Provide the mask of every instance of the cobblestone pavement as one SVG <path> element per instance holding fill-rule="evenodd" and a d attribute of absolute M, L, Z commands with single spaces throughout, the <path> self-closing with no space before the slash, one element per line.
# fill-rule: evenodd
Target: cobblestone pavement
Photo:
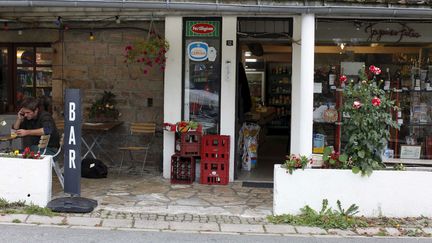
<path fill-rule="evenodd" d="M 101 210 L 112 212 L 117 212 L 137 214 L 141 213 L 154 214 L 168 214 L 173 215 L 182 214 L 205 215 L 236 216 L 247 218 L 264 218 L 268 215 L 272 215 L 273 194 L 271 188 L 259 188 L 243 187 L 241 182 L 228 183 L 230 185 L 205 185 L 196 183 L 190 184 L 171 184 L 169 180 L 164 179 L 160 176 L 152 175 L 148 175 L 141 176 L 115 176 L 104 179 L 81 179 L 81 196 L 97 200 L 99 204 L 95 211 Z M 54 193 L 53 196 L 55 198 L 64 196 L 60 186 L 53 180 Z"/>
<path fill-rule="evenodd" d="M 235 182 L 225 186 L 217 185 L 203 185 L 195 183 L 190 185 L 183 185 L 173 184 L 159 176 L 147 175 L 143 176 L 131 176 L 111 177 L 107 179 L 81 179 L 81 196 L 98 200 L 99 205 L 93 212 L 85 214 L 60 214 L 54 217 L 20 214 L 0 214 L 0 224 L 27 224 L 44 226 L 48 225 L 57 227 L 149 231 L 211 233 L 232 234 L 295 235 L 342 237 L 360 237 L 365 236 L 388 237 L 430 237 L 432 233 L 432 219 L 423 219 L 429 222 L 412 221 L 412 223 L 395 228 L 384 226 L 380 227 L 360 228 L 353 230 L 330 229 L 326 230 L 320 228 L 288 225 L 276 225 L 268 222 L 265 216 L 272 215 L 272 189 L 260 188 L 242 187 L 241 182 Z M 54 180 L 54 198 L 64 196 L 60 186 Z"/>

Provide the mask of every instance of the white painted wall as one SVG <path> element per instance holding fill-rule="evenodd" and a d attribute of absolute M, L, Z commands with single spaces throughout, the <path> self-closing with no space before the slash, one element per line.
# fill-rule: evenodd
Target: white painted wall
<path fill-rule="evenodd" d="M 357 175 L 350 170 L 316 169 L 295 170 L 291 175 L 286 172 L 286 169 L 279 167 L 282 165 L 275 165 L 274 170 L 274 191 L 273 209 L 275 215 L 286 214 L 299 214 L 302 207 L 308 205 L 314 209 L 320 211 L 323 199 L 328 199 L 330 205 L 333 209 L 337 209 L 336 201 L 340 200 L 343 208 L 346 209 L 352 204 L 359 206 L 359 216 L 363 215 L 369 217 L 385 216 L 390 217 L 416 217 L 421 216 L 432 217 L 432 187 L 430 186 L 432 181 L 432 172 L 420 171 L 374 171 L 370 177 Z"/>
<path fill-rule="evenodd" d="M 182 88 L 182 48 L 183 50 L 182 41 L 182 16 L 167 16 L 165 19 L 165 37 L 171 46 L 168 52 L 167 52 L 166 67 L 164 79 L 164 122 L 175 123 L 181 120 Z M 174 133 L 172 132 L 164 131 L 163 138 L 163 178 L 170 178 L 170 163 L 171 155 L 174 154 Z"/>
<path fill-rule="evenodd" d="M 235 141 L 235 130 L 236 112 L 235 114 L 236 100 L 236 60 L 237 42 L 236 44 L 237 26 L 237 17 L 233 16 L 226 17 L 223 17 L 222 22 L 222 66 L 221 73 L 222 71 L 221 80 L 221 120 L 220 135 L 230 135 L 230 147 L 229 170 L 229 181 L 234 181 L 234 171 L 235 165 L 234 161 Z M 233 40 L 234 44 L 233 46 L 226 46 L 226 40 Z"/>
<path fill-rule="evenodd" d="M 312 154 L 313 120 L 313 108 L 314 62 L 315 32 L 315 18 L 314 14 L 302 14 L 301 17 L 294 17 L 294 40 L 298 40 L 299 36 L 300 36 L 301 45 L 293 44 L 293 66 L 292 89 L 291 140 L 291 153 L 309 156 Z"/>
<path fill-rule="evenodd" d="M 28 204 L 32 203 L 44 208 L 51 199 L 52 189 L 52 175 L 51 162 L 52 156 L 46 156 L 42 159 L 36 159 L 4 158 L 0 157 L 0 163 L 1 167 L 0 172 L 0 197 L 5 199 L 10 202 L 24 201 Z"/>

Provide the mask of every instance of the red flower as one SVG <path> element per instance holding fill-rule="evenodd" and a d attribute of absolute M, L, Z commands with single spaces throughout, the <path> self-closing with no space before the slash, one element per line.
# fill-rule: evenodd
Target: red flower
<path fill-rule="evenodd" d="M 339 79 L 341 85 L 345 84 L 347 80 L 347 77 L 345 75 L 341 75 Z"/>
<path fill-rule="evenodd" d="M 374 97 L 372 100 L 372 105 L 375 106 L 380 106 L 381 101 L 380 100 L 378 97 Z"/>
<path fill-rule="evenodd" d="M 369 71 L 375 75 L 379 75 L 381 73 L 381 69 L 373 65 L 372 64 L 369 68 Z"/>
<path fill-rule="evenodd" d="M 125 50 L 128 51 L 133 49 L 134 48 L 130 45 L 129 45 L 125 47 Z"/>
<path fill-rule="evenodd" d="M 360 101 L 354 101 L 353 104 L 353 108 L 356 109 L 360 109 L 362 105 Z"/>

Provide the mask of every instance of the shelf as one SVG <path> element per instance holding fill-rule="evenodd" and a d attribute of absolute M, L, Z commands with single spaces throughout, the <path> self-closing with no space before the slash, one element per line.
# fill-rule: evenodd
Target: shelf
<path fill-rule="evenodd" d="M 267 125 L 268 128 L 279 129 L 288 129 L 291 127 L 287 125 Z"/>
<path fill-rule="evenodd" d="M 283 106 L 289 106 L 292 104 L 268 104 L 268 106 L 280 106 L 278 107 Z"/>
<path fill-rule="evenodd" d="M 273 93 L 269 94 L 270 96 L 283 95 L 291 95 L 291 92 L 287 93 L 281 93 L 271 92 Z"/>
<path fill-rule="evenodd" d="M 402 126 L 432 126 L 432 123 L 404 123 L 402 124 L 400 125 Z"/>

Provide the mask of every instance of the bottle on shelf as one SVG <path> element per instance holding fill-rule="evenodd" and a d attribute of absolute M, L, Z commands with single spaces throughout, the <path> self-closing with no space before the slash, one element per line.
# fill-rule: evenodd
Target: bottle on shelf
<path fill-rule="evenodd" d="M 384 84 L 384 88 L 382 89 L 386 90 L 389 90 L 390 88 L 391 81 L 390 70 L 389 68 L 386 68 L 386 78 Z"/>
<path fill-rule="evenodd" d="M 336 68 L 335 66 L 331 66 L 329 72 L 328 76 L 328 80 L 329 86 L 331 90 L 335 90 L 336 88 L 335 84 L 336 76 L 337 76 L 336 73 Z"/>

